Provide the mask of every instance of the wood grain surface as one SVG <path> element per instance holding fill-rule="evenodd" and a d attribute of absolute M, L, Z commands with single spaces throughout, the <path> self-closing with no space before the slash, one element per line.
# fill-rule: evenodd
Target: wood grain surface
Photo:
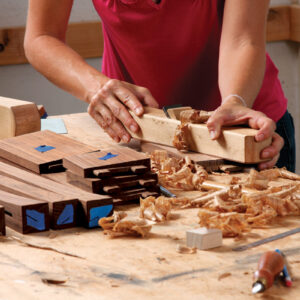
<path fill-rule="evenodd" d="M 189 124 L 189 136 L 187 137 L 189 149 L 196 152 L 207 154 L 242 163 L 257 163 L 262 161 L 260 154 L 261 150 L 271 144 L 271 138 L 268 139 L 262 142 L 255 142 L 255 136 L 258 131 L 250 128 L 236 127 L 224 127 L 221 132 L 221 136 L 216 140 L 211 140 L 206 124 Z M 173 146 L 173 141 L 175 134 L 176 128 L 180 125 L 180 121 L 166 118 L 162 111 L 163 110 L 145 107 L 145 114 L 140 118 L 131 113 L 133 117 L 139 125 L 141 129 L 138 134 L 131 132 L 132 136 L 141 140 L 165 145 L 169 146 Z"/>
<path fill-rule="evenodd" d="M 91 209 L 100 207 L 105 206 L 112 205 L 112 201 L 110 196 L 104 195 L 98 195 L 86 192 L 80 189 L 70 185 L 63 184 L 60 177 L 57 178 L 57 174 L 49 174 L 51 179 L 56 178 L 57 181 L 52 180 L 22 169 L 13 166 L 3 162 L 0 162 L 0 174 L 9 177 L 13 178 L 19 181 L 24 182 L 29 184 L 60 195 L 74 199 L 78 199 L 79 202 L 77 206 L 77 223 L 84 226 L 89 227 L 90 219 L 91 215 L 90 214 Z"/>
<path fill-rule="evenodd" d="M 78 154 L 98 150 L 93 147 L 84 144 L 69 138 L 63 135 L 60 135 L 47 130 L 32 133 L 12 138 L 5 139 L 0 142 L 0 157 L 1 157 L 37 173 L 45 173 L 49 172 L 49 166 L 54 165 L 56 166 L 61 164 L 62 160 L 65 156 Z M 42 146 L 50 146 L 55 148 L 49 151 L 43 152 L 38 151 L 36 148 Z"/>
<path fill-rule="evenodd" d="M 115 147 L 108 148 L 102 151 L 96 152 L 85 153 L 79 155 L 69 156 L 63 159 L 63 166 L 70 171 L 83 177 L 93 177 L 93 170 L 99 170 L 104 169 L 131 166 L 136 166 L 143 165 L 150 170 L 150 159 L 144 154 L 128 148 L 115 146 Z M 102 159 L 111 153 L 114 157 L 107 159 Z"/>
<path fill-rule="evenodd" d="M 51 229 L 62 229 L 74 227 L 76 226 L 77 216 L 77 204 L 78 200 L 73 197 L 64 196 L 50 191 L 6 176 L 0 175 L 0 190 L 8 192 L 15 195 L 26 197 L 47 202 L 49 204 L 50 224 Z"/>

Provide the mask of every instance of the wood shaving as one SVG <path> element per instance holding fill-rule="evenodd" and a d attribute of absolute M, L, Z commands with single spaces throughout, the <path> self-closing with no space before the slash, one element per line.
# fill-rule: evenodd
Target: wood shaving
<path fill-rule="evenodd" d="M 219 281 L 223 279 L 232 275 L 230 272 L 225 272 L 227 273 L 224 273 L 218 276 L 218 279 Z"/>
<path fill-rule="evenodd" d="M 189 131 L 188 124 L 181 124 L 177 126 L 173 140 L 173 146 L 180 151 L 187 151 L 189 147 L 188 141 Z"/>
<path fill-rule="evenodd" d="M 176 246 L 176 252 L 180 253 L 181 254 L 195 254 L 197 252 L 197 248 L 193 247 L 195 248 L 192 248 L 188 247 L 178 244 Z"/>
<path fill-rule="evenodd" d="M 143 218 L 151 220 L 151 221 L 162 222 L 170 219 L 171 215 L 171 211 L 172 205 L 170 199 L 166 197 L 161 196 L 157 198 L 151 196 L 144 199 L 140 198 L 140 217 Z"/>
<path fill-rule="evenodd" d="M 114 212 L 113 216 L 105 218 L 101 218 L 98 223 L 100 227 L 104 228 L 104 234 L 108 235 L 112 238 L 126 236 L 137 236 L 146 237 L 149 233 L 152 227 L 150 223 L 143 219 L 137 217 L 135 218 L 128 218 L 126 213 L 122 212 Z"/>
<path fill-rule="evenodd" d="M 173 157 L 169 157 L 166 151 L 156 150 L 151 155 L 151 164 L 152 170 L 158 174 L 159 183 L 163 186 L 167 188 L 172 188 L 191 191 L 192 190 L 201 190 L 203 181 L 204 181 L 208 178 L 208 174 L 204 167 L 193 163 L 189 157 L 185 157 L 184 159 L 181 159 Z"/>
<path fill-rule="evenodd" d="M 180 112 L 180 120 L 182 124 L 191 123 L 195 124 L 206 123 L 209 118 L 212 114 L 213 113 L 212 111 L 208 111 L 198 110 L 193 109 L 191 110 L 187 110 Z"/>
<path fill-rule="evenodd" d="M 265 176 L 254 169 L 251 169 L 250 172 L 249 176 L 247 180 L 248 181 L 245 186 L 250 188 L 254 188 L 258 190 L 264 190 L 268 188 L 269 179 Z"/>

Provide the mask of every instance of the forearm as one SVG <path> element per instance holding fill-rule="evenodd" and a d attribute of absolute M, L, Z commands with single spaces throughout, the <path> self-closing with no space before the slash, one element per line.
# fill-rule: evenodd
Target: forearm
<path fill-rule="evenodd" d="M 104 85 L 108 78 L 100 72 L 87 64 L 81 56 L 57 38 L 47 35 L 42 35 L 37 37 L 25 40 L 25 53 L 30 63 L 41 73 L 56 85 L 72 94 L 76 97 L 89 103 L 91 97 Z"/>
<path fill-rule="evenodd" d="M 265 49 L 264 45 L 253 45 L 250 43 L 242 45 L 224 47 L 221 50 L 219 64 L 219 86 L 222 98 L 223 99 L 231 94 L 236 94 L 241 96 L 246 102 L 248 107 L 252 107 L 261 87 L 265 71 Z"/>

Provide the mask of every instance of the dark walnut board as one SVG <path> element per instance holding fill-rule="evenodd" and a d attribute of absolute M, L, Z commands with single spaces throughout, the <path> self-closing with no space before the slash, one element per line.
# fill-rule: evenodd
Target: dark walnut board
<path fill-rule="evenodd" d="M 46 231 L 49 230 L 49 210 L 48 203 L 44 201 L 38 200 L 32 198 L 19 196 L 0 190 L 0 204 L 4 206 L 5 216 L 6 225 L 23 234 Z"/>
<path fill-rule="evenodd" d="M 63 199 L 78 199 L 77 212 L 77 225 L 82 225 L 89 228 L 96 227 L 98 226 L 95 220 L 96 217 L 104 217 L 110 215 L 113 211 L 113 205 L 111 197 L 107 195 L 99 195 L 86 192 L 78 188 L 67 185 L 62 182 L 57 182 L 43 177 L 34 173 L 11 165 L 2 161 L 0 163 L 0 174 L 2 175 L 41 189 L 45 190 L 44 194 L 48 191 L 64 197 Z"/>
<path fill-rule="evenodd" d="M 50 131 L 46 130 L 27 134 L 21 136 L 5 139 L 0 141 L 0 157 L 19 165 L 36 173 L 48 173 L 53 169 L 61 167 L 62 163 L 62 159 L 66 156 L 85 153 L 97 150 L 97 148 L 87 145 L 65 136 Z M 55 148 L 45 152 L 41 152 L 35 149 L 42 146 L 41 150 L 43 150 L 43 146 L 50 146 Z"/>
<path fill-rule="evenodd" d="M 41 200 L 48 203 L 49 207 L 50 221 L 50 227 L 53 229 L 62 229 L 74 227 L 76 226 L 77 212 L 77 206 L 78 200 L 73 197 L 64 196 L 41 188 L 6 176 L 0 175 L 0 190 L 11 193 L 11 194 L 29 198 L 37 200 Z"/>
<path fill-rule="evenodd" d="M 144 166 L 143 172 L 150 170 L 150 159 L 144 154 L 136 151 L 129 148 L 116 146 L 114 147 L 108 148 L 102 151 L 93 152 L 81 154 L 79 155 L 69 156 L 63 159 L 63 166 L 70 171 L 82 177 L 95 177 L 93 171 L 96 170 L 116 168 L 121 168 L 128 166 L 132 167 L 137 166 Z M 110 155 L 115 155 L 115 156 L 105 160 L 104 158 Z"/>

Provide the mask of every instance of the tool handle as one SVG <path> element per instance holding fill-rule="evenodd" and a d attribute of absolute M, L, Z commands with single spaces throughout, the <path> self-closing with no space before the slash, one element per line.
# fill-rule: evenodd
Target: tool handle
<path fill-rule="evenodd" d="M 282 256 L 278 253 L 274 251 L 268 251 L 262 255 L 258 263 L 258 270 L 255 272 L 254 277 L 255 282 L 259 281 L 263 283 L 265 285 L 265 289 L 266 289 L 272 286 L 275 277 L 283 270 L 284 266 L 284 260 Z"/>

